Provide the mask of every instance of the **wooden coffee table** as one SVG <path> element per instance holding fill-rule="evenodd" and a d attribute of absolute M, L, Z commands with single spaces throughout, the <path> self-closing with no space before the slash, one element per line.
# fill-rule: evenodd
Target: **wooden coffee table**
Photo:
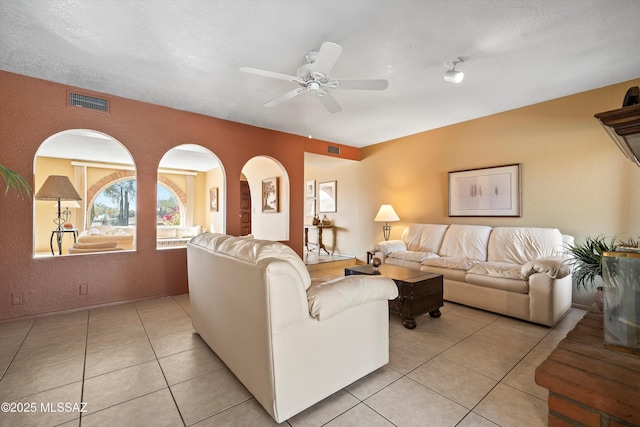
<path fill-rule="evenodd" d="M 380 275 L 393 279 L 399 289 L 399 295 L 396 299 L 389 302 L 390 311 L 400 315 L 404 326 L 409 329 L 414 329 L 416 325 L 415 318 L 427 313 L 432 317 L 436 318 L 441 316 L 440 308 L 443 304 L 443 275 L 429 273 L 404 267 L 384 264 L 380 266 L 378 272 L 374 271 L 373 267 L 368 264 L 348 267 L 345 268 L 345 276 L 352 275 Z"/>

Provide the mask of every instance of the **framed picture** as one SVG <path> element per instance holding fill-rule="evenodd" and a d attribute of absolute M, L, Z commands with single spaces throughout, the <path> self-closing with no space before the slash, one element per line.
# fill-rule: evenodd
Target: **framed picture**
<path fill-rule="evenodd" d="M 308 199 L 310 200 L 305 200 L 305 216 L 314 216 L 315 214 L 315 210 L 316 200 L 314 199 Z"/>
<path fill-rule="evenodd" d="M 449 201 L 449 217 L 464 216 L 478 216 L 521 217 L 521 193 L 520 164 L 514 164 L 487 168 L 448 172 Z"/>
<path fill-rule="evenodd" d="M 278 177 L 271 177 L 273 178 L 263 179 L 262 182 L 262 213 L 278 213 Z"/>
<path fill-rule="evenodd" d="M 210 189 L 210 211 L 213 212 L 217 212 L 218 210 L 218 188 L 216 187 Z"/>
<path fill-rule="evenodd" d="M 336 187 L 337 181 L 330 181 L 328 182 L 324 182 L 319 184 L 318 189 L 319 211 L 321 213 L 326 213 L 337 212 L 337 196 Z"/>
<path fill-rule="evenodd" d="M 315 184 L 316 184 L 315 180 L 310 180 L 305 182 L 305 197 L 308 198 L 315 198 Z"/>

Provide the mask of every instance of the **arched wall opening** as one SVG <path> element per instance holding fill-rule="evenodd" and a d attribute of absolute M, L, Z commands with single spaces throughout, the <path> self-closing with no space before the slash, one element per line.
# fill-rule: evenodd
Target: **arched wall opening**
<path fill-rule="evenodd" d="M 56 202 L 38 200 L 34 198 L 33 217 L 33 256 L 67 255 L 74 245 L 76 241 L 80 242 L 82 235 L 88 233 L 88 209 L 99 188 L 104 187 L 104 182 L 136 177 L 136 168 L 133 158 L 124 145 L 111 136 L 99 131 L 88 129 L 70 129 L 51 135 L 41 144 L 35 154 L 33 163 L 34 183 L 34 194 L 38 191 L 46 179 L 51 175 L 60 175 L 68 177 L 81 198 L 75 206 L 67 206 L 68 216 L 64 219 L 71 225 L 63 235 L 60 250 L 51 243 L 55 240 L 53 231 L 55 227 L 54 221 L 57 217 Z M 134 226 L 129 232 L 131 242 L 124 249 L 135 249 L 135 227 Z M 104 252 L 95 248 L 89 252 Z M 135 202 L 131 209 L 136 210 Z M 60 204 L 65 207 L 67 201 Z"/>
<path fill-rule="evenodd" d="M 281 163 L 269 156 L 256 156 L 247 161 L 241 171 L 249 186 L 251 195 L 251 232 L 256 238 L 281 241 L 289 240 L 290 197 L 290 183 L 288 173 Z"/>
<path fill-rule="evenodd" d="M 156 231 L 156 241 L 158 249 L 165 249 L 185 247 L 189 239 L 205 230 L 209 230 L 224 233 L 226 228 L 225 222 L 226 216 L 226 182 L 225 173 L 221 162 L 217 156 L 208 149 L 196 144 L 183 144 L 172 148 L 165 153 L 159 163 L 158 170 L 158 182 L 165 183 L 175 194 L 179 196 L 182 204 L 180 222 L 168 224 L 158 220 Z M 157 200 L 160 201 L 160 194 L 157 194 Z"/>

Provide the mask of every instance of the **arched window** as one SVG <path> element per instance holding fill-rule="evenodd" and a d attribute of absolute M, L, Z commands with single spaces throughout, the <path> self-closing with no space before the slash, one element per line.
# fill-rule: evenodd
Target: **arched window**
<path fill-rule="evenodd" d="M 128 226 L 135 226 L 136 222 L 136 179 L 125 179 L 123 180 L 115 181 L 109 184 L 97 194 L 90 207 L 88 217 L 88 228 L 96 225 L 125 227 Z"/>
<path fill-rule="evenodd" d="M 157 226 L 178 226 L 183 225 L 184 211 L 184 207 L 179 198 L 167 187 L 163 183 L 158 183 L 157 190 Z"/>

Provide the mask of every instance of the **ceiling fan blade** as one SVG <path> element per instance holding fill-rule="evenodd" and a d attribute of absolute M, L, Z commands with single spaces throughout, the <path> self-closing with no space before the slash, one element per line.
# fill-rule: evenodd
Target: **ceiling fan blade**
<path fill-rule="evenodd" d="M 240 71 L 267 77 L 279 79 L 287 81 L 297 81 L 297 77 L 275 72 L 258 69 L 250 67 L 240 67 Z"/>
<path fill-rule="evenodd" d="M 301 93 L 306 91 L 306 89 L 304 88 L 296 88 L 264 104 L 264 106 L 268 107 L 272 107 L 281 103 L 296 96 Z"/>
<path fill-rule="evenodd" d="M 388 86 L 388 81 L 384 79 L 376 79 L 372 80 L 333 80 L 338 83 L 336 87 L 337 89 L 358 90 L 385 90 Z"/>
<path fill-rule="evenodd" d="M 341 46 L 331 42 L 324 42 L 321 47 L 314 62 L 312 63 L 312 67 L 313 71 L 321 73 L 327 76 L 333 67 L 338 58 L 341 54 L 342 50 Z"/>
<path fill-rule="evenodd" d="M 332 96 L 327 92 L 316 96 L 317 98 L 324 106 L 330 113 L 336 113 L 342 110 L 342 108 Z"/>

